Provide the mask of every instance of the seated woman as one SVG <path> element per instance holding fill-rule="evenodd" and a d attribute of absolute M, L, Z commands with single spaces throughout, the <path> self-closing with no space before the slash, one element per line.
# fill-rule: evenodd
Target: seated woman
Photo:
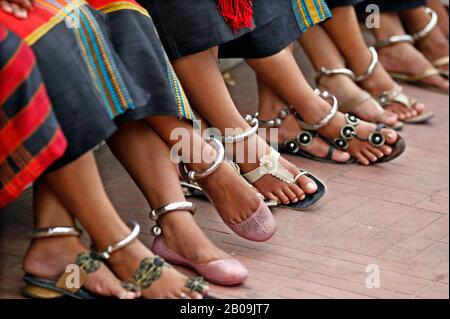
<path fill-rule="evenodd" d="M 384 66 L 395 79 L 434 89 L 448 94 L 449 90 L 448 73 L 448 65 L 449 45 L 448 40 L 438 25 L 438 16 L 433 10 L 426 8 L 427 0 L 408 0 L 390 1 L 379 0 L 375 1 L 365 1 L 357 6 L 358 11 L 364 16 L 367 4 L 375 4 L 381 9 L 380 28 L 373 28 L 372 31 L 377 41 L 377 46 L 381 62 Z"/>
<path fill-rule="evenodd" d="M 355 114 L 365 120 L 376 123 L 382 123 L 400 130 L 404 124 L 399 121 L 411 124 L 426 123 L 434 116 L 431 111 L 427 111 L 424 105 L 408 97 L 389 75 L 384 68 L 378 61 L 377 54 L 374 49 L 366 46 L 357 18 L 353 4 L 360 1 L 336 1 L 332 0 L 328 2 L 332 7 L 333 17 L 334 18 L 317 27 L 300 39 L 300 41 L 318 72 L 318 84 L 336 95 L 341 102 L 341 111 Z"/>
<path fill-rule="evenodd" d="M 171 140 L 171 130 L 183 128 L 188 134 L 187 140 L 195 139 L 195 143 L 189 147 L 195 149 L 198 144 L 202 153 L 215 151 L 193 132 L 192 124 L 177 118 L 192 119 L 193 115 L 179 83 L 159 44 L 156 34 L 146 11 L 133 2 L 128 1 L 126 6 L 117 7 L 112 1 L 90 1 L 91 5 L 107 14 L 106 18 L 108 22 L 115 51 L 130 72 L 133 81 L 146 90 L 150 99 L 142 108 L 127 111 L 116 118 L 116 123 L 122 123 L 143 118 L 143 122 L 124 125 L 108 142 L 111 148 L 137 182 L 152 207 L 162 207 L 154 212 L 169 209 L 178 214 L 162 214 L 159 223 L 167 229 L 154 243 L 153 250 L 171 262 L 192 268 L 212 282 L 224 285 L 233 285 L 242 283 L 247 278 L 248 272 L 238 261 L 216 247 L 209 241 L 196 224 L 189 211 L 193 210 L 192 205 L 187 205 L 181 191 L 176 172 L 170 159 L 168 150 L 155 152 L 153 144 L 161 144 L 159 138 L 147 123 L 153 125 L 171 143 L 177 142 Z M 253 189 L 249 188 L 227 163 L 223 163 L 217 154 L 212 153 L 212 162 L 216 162 L 215 169 L 210 169 L 211 161 L 195 163 L 188 158 L 184 160 L 190 168 L 199 170 L 202 177 L 200 182 L 206 189 L 219 188 L 233 184 L 237 202 L 243 201 L 253 208 L 251 218 L 248 217 L 247 207 L 243 205 L 234 209 L 229 208 L 230 199 L 223 200 L 224 196 L 219 192 L 212 193 L 209 197 L 219 202 L 218 209 L 222 217 L 232 230 L 248 240 L 265 241 L 273 236 L 275 229 L 274 219 L 270 211 Z M 133 37 L 129 37 L 129 30 L 122 27 L 124 23 L 134 28 Z M 256 219 L 265 222 L 253 225 Z M 148 64 L 147 68 L 142 68 L 142 61 Z M 161 179 L 154 178 L 161 174 Z M 155 153 L 159 154 L 157 162 Z M 200 172 L 207 170 L 208 174 Z"/>
<path fill-rule="evenodd" d="M 217 49 L 219 45 L 235 39 L 250 31 L 251 26 L 252 2 L 247 0 L 237 1 L 235 7 L 231 6 L 233 12 L 227 12 L 226 0 L 217 2 L 213 0 L 203 0 L 192 2 L 173 0 L 168 1 L 156 0 L 140 0 L 152 15 L 164 46 L 183 85 L 192 103 L 210 125 L 216 128 L 224 135 L 222 139 L 229 147 L 244 176 L 266 199 L 275 201 L 293 209 L 308 209 L 324 196 L 325 186 L 314 176 L 297 168 L 279 155 L 260 137 L 256 135 L 258 123 L 252 118 L 244 119 L 239 113 L 223 81 L 217 62 Z M 257 27 L 267 24 L 281 13 L 275 1 L 263 0 L 253 2 L 254 20 Z M 221 193 L 224 198 L 234 198 L 241 189 L 237 189 L 233 187 L 220 187 L 206 193 Z M 229 205 L 237 210 L 247 209 L 251 213 L 256 205 L 244 202 Z M 241 154 L 237 157 L 237 150 L 244 150 Z"/>
<path fill-rule="evenodd" d="M 125 292 L 115 278 L 102 267 L 101 261 L 105 262 L 120 280 L 126 280 L 125 288 L 138 291 L 146 298 L 200 298 L 209 291 L 202 279 L 189 279 L 168 266 L 162 258 L 155 256 L 136 238 L 139 232 L 138 224 L 131 223 L 132 231 L 122 222 L 103 189 L 93 155 L 88 151 L 110 136 L 118 129 L 114 120 L 137 119 L 148 114 L 149 93 L 135 83 L 130 71 L 116 54 L 112 41 L 107 37 L 105 21 L 95 10 L 84 4 L 59 0 L 55 1 L 37 1 L 27 20 L 20 21 L 0 11 L 0 20 L 8 27 L 16 32 L 33 48 L 59 122 L 68 141 L 68 147 L 63 158 L 57 161 L 36 186 L 36 206 L 41 198 L 57 198 L 61 205 L 78 219 L 90 235 L 97 251 L 90 256 L 78 243 L 62 247 L 66 239 L 59 236 L 71 236 L 79 234 L 62 214 L 55 214 L 42 223 L 37 222 L 38 229 L 35 235 L 35 240 L 25 259 L 26 282 L 30 284 L 27 295 L 45 298 L 49 296 L 58 297 L 62 293 L 72 297 L 81 298 L 92 297 L 84 292 L 71 290 L 56 280 L 66 265 L 74 262 L 72 257 L 77 256 L 77 263 L 82 271 L 88 274 L 85 287 L 95 294 L 134 298 L 140 294 Z M 46 27 L 47 33 L 35 32 L 38 27 Z M 68 28 L 64 21 L 71 26 L 77 22 L 76 28 Z M 40 198 L 39 191 L 47 195 Z M 16 47 L 21 42 L 16 38 Z M 85 32 L 90 28 L 96 32 Z M 53 228 L 59 226 L 70 226 L 61 228 Z M 50 51 L 53 57 L 48 59 Z"/>
<path fill-rule="evenodd" d="M 298 134 L 296 138 L 291 138 L 286 141 L 281 141 L 284 151 L 291 154 L 300 154 L 320 161 L 333 162 L 351 162 L 349 155 L 363 165 L 369 165 L 375 163 L 382 163 L 393 160 L 402 154 L 405 148 L 405 144 L 403 140 L 396 132 L 385 127 L 360 120 L 353 115 L 338 112 L 339 103 L 335 97 L 323 92 L 314 92 L 303 76 L 288 46 L 291 42 L 299 38 L 303 31 L 309 30 L 306 26 L 312 26 L 312 21 L 304 18 L 304 7 L 297 4 L 293 7 L 286 1 L 276 3 L 283 13 L 270 24 L 254 31 L 232 42 L 227 43 L 221 46 L 220 55 L 224 57 L 244 57 L 249 65 L 255 70 L 260 79 L 260 84 L 269 86 L 278 97 L 274 99 L 280 109 L 276 118 L 269 118 L 267 114 L 260 114 L 261 123 L 266 126 L 277 127 L 285 120 L 296 121 L 301 130 L 289 132 L 293 135 Z M 316 5 L 311 5 L 308 17 L 321 17 Z M 278 47 L 274 46 L 272 51 L 266 49 L 267 43 L 279 43 Z M 335 148 L 348 152 L 343 154 L 335 155 Z M 326 144 L 319 136 L 331 142 L 332 146 Z"/>

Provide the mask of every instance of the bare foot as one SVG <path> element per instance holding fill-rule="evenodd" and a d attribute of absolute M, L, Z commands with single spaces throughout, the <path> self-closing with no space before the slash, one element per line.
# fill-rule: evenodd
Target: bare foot
<path fill-rule="evenodd" d="M 74 264 L 79 254 L 83 252 L 88 252 L 88 250 L 77 237 L 55 237 L 53 238 L 38 239 L 33 240 L 24 258 L 24 271 L 29 275 L 48 280 L 58 280 L 61 275 L 65 272 L 68 265 Z M 98 271 L 89 274 L 83 288 L 94 294 L 106 297 L 114 297 L 122 299 L 135 299 L 138 294 L 127 291 L 123 288 L 121 283 L 103 263 Z"/>
<path fill-rule="evenodd" d="M 191 291 L 186 286 L 188 278 L 173 268 L 165 266 L 159 279 L 152 283 L 149 287 L 142 290 L 141 292 L 143 297 L 147 299 L 180 299 L 184 298 L 199 299 L 204 299 L 201 293 Z M 110 267 L 116 274 L 120 278 L 125 281 L 129 280 L 133 276 L 140 266 L 141 262 L 145 259 L 154 257 L 153 253 L 149 250 L 139 241 L 135 241 L 130 245 L 113 253 L 108 263 Z M 209 291 L 209 287 L 205 287 L 203 294 L 207 295 Z"/>
<path fill-rule="evenodd" d="M 413 75 L 419 75 L 428 70 L 433 68 L 432 64 L 427 60 L 425 56 L 409 43 L 400 43 L 398 44 L 384 47 L 379 50 L 380 61 L 389 72 L 396 72 L 405 73 Z M 449 82 L 439 75 L 435 75 L 425 79 L 422 82 L 436 87 L 446 92 L 449 92 Z"/>
<path fill-rule="evenodd" d="M 383 128 L 382 133 L 386 140 L 386 144 L 380 148 L 376 148 L 368 142 L 355 139 L 350 140 L 348 150 L 352 157 L 359 161 L 362 165 L 369 165 L 388 155 L 392 154 L 392 148 L 388 146 L 393 144 L 397 141 L 398 137 L 397 133 L 393 130 Z M 319 97 L 314 98 L 316 99 L 310 98 L 311 104 L 307 105 L 301 110 L 297 110 L 305 122 L 310 123 L 319 123 L 331 110 L 331 105 Z M 344 113 L 338 112 L 336 116 L 323 128 L 318 131 L 322 136 L 332 140 L 340 136 L 340 130 L 347 124 Z M 361 122 L 357 127 L 357 134 L 360 138 L 365 139 L 373 132 L 376 130 L 376 125 L 362 120 Z"/>
<path fill-rule="evenodd" d="M 266 133 L 268 143 L 284 144 L 286 141 L 295 139 L 302 130 L 297 121 L 294 115 L 290 114 L 287 118 L 284 119 L 280 127 L 278 127 L 278 135 L 274 136 L 270 135 L 270 130 Z M 278 117 L 281 110 L 285 109 L 288 107 L 285 102 L 281 101 L 273 101 L 264 105 L 261 103 L 259 110 L 260 120 L 265 121 L 274 119 Z M 320 137 L 316 136 L 310 146 L 301 147 L 302 150 L 312 155 L 323 159 L 328 153 L 330 145 Z M 339 163 L 345 163 L 351 158 L 350 154 L 335 149 L 331 159 Z"/>
<path fill-rule="evenodd" d="M 362 94 L 363 92 L 353 80 L 344 75 L 336 75 L 334 76 L 322 76 L 320 83 L 321 87 L 335 95 L 341 104 L 342 105 L 349 101 L 353 98 Z M 381 115 L 377 107 L 369 100 L 360 104 L 351 113 L 366 121 L 374 123 L 381 123 L 390 126 L 394 126 L 398 120 L 398 116 L 390 111 L 384 111 Z M 373 92 L 369 92 L 371 95 L 376 96 Z M 386 90 L 384 90 L 377 95 L 379 95 Z"/>

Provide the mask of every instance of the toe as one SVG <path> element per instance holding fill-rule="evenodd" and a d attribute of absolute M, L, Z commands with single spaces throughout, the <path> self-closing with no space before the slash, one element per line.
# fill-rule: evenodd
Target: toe
<path fill-rule="evenodd" d="M 302 189 L 306 194 L 314 194 L 316 191 L 317 193 L 318 188 L 317 184 L 312 180 L 306 176 L 302 176 L 299 180 L 298 183 Z"/>
<path fill-rule="evenodd" d="M 362 152 L 366 158 L 370 160 L 370 161 L 374 163 L 378 161 L 378 157 L 374 154 L 368 149 L 364 149 Z"/>
<path fill-rule="evenodd" d="M 278 203 L 282 202 L 281 201 L 275 194 L 271 193 L 267 193 L 265 197 L 268 200 L 272 201 L 276 201 Z"/>
<path fill-rule="evenodd" d="M 392 154 L 392 148 L 386 145 L 383 146 L 378 149 L 383 152 L 386 155 L 384 156 L 388 156 Z"/>
<path fill-rule="evenodd" d="M 370 161 L 360 152 L 359 152 L 355 154 L 355 157 L 360 164 L 363 165 L 367 166 L 370 165 Z"/>
<path fill-rule="evenodd" d="M 384 157 L 386 155 L 381 150 L 372 146 L 371 146 L 367 149 L 378 158 L 380 159 Z"/>
<path fill-rule="evenodd" d="M 425 111 L 426 107 L 425 104 L 418 102 L 416 102 L 413 107 L 419 114 L 421 114 Z"/>
<path fill-rule="evenodd" d="M 305 193 L 303 191 L 298 185 L 299 184 L 289 184 L 289 186 L 291 190 L 296 196 L 299 200 L 301 200 L 305 197 Z"/>
<path fill-rule="evenodd" d="M 293 192 L 289 186 L 290 185 L 286 185 L 284 189 L 284 192 L 289 199 L 290 203 L 296 203 L 300 200 L 299 199 L 295 193 Z"/>
<path fill-rule="evenodd" d="M 383 135 L 385 136 L 387 144 L 393 144 L 397 141 L 398 137 L 398 135 L 396 131 L 391 129 L 383 129 L 382 132 Z"/>
<path fill-rule="evenodd" d="M 344 163 L 350 160 L 351 156 L 349 153 L 341 151 L 342 150 L 335 150 L 333 153 L 332 157 L 333 161 Z"/>
<path fill-rule="evenodd" d="M 286 205 L 287 205 L 291 202 L 290 201 L 287 195 L 285 194 L 283 190 L 279 190 L 276 194 L 277 196 L 280 200 L 280 202 Z"/>

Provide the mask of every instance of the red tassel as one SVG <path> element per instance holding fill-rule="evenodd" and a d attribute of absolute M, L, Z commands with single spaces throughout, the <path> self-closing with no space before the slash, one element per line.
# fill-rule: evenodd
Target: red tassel
<path fill-rule="evenodd" d="M 253 0 L 219 0 L 218 5 L 218 10 L 232 30 L 235 32 L 243 28 L 253 28 Z"/>

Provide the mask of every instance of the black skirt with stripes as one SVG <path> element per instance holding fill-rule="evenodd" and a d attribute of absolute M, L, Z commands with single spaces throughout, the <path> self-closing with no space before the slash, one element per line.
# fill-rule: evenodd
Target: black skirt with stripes
<path fill-rule="evenodd" d="M 301 35 L 314 25 L 323 22 L 331 17 L 331 13 L 325 1 L 321 0 L 301 0 L 297 1 L 283 0 L 279 0 L 265 6 L 265 10 L 258 10 L 255 7 L 255 19 L 265 20 L 264 16 L 270 12 L 269 8 L 275 6 L 277 7 L 276 11 L 282 13 L 263 26 L 258 26 L 251 32 L 233 41 L 223 44 L 219 48 L 219 58 L 262 58 L 274 55 L 287 47 L 293 42 L 299 39 Z"/>
<path fill-rule="evenodd" d="M 221 15 L 217 7 L 217 0 L 197 0 L 193 1 L 179 0 L 138 0 L 150 13 L 154 21 L 163 44 L 170 59 L 172 60 L 198 53 L 234 40 L 251 31 L 251 29 L 242 29 L 236 32 L 233 31 Z M 261 14 L 254 14 L 254 26 L 259 27 L 264 26 L 276 18 L 283 14 L 282 8 L 278 6 L 278 2 L 287 0 L 257 0 L 253 2 L 253 11 Z"/>
<path fill-rule="evenodd" d="M 71 2 L 67 0 L 39 0 L 49 6 L 53 6 L 53 16 L 49 17 L 49 11 L 38 5 L 31 13 L 28 20 L 20 21 L 0 11 L 0 20 L 13 30 L 32 47 L 58 121 L 68 142 L 68 146 L 64 156 L 51 167 L 52 171 L 73 161 L 111 136 L 123 122 L 130 120 L 139 120 L 149 116 L 169 115 L 181 118 L 192 118 L 192 112 L 159 40 L 152 22 L 145 10 L 133 1 L 120 1 L 118 6 L 116 2 L 101 0 L 102 7 L 95 8 L 82 2 Z M 69 13 L 75 6 L 77 10 L 76 20 L 71 17 Z M 45 34 L 40 33 L 41 29 L 49 29 Z M 35 22 L 47 21 L 40 24 Z"/>

